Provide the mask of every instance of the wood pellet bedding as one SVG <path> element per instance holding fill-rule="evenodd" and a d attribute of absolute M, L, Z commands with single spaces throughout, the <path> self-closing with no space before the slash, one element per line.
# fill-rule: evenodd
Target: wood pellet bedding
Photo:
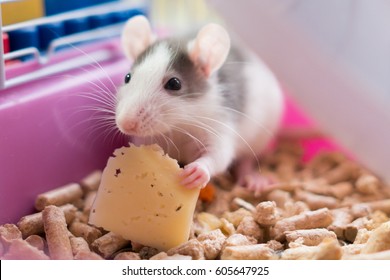
<path fill-rule="evenodd" d="M 390 259 L 390 187 L 386 185 L 375 176 L 339 152 L 329 151 L 320 152 L 308 162 L 302 161 L 303 148 L 299 141 L 279 140 L 277 145 L 262 157 L 260 169 L 262 174 L 269 177 L 273 183 L 261 195 L 256 195 L 239 186 L 233 184 L 228 174 L 216 177 L 201 194 L 195 211 L 193 224 L 189 240 L 179 246 L 164 252 L 126 240 L 116 234 L 87 224 L 88 217 L 99 183 L 101 171 L 93 172 L 80 182 L 67 185 L 40 195 L 36 198 L 35 205 L 38 212 L 21 218 L 17 224 L 0 225 L 0 259 L 115 259 L 128 260 L 151 259 L 283 259 Z"/>

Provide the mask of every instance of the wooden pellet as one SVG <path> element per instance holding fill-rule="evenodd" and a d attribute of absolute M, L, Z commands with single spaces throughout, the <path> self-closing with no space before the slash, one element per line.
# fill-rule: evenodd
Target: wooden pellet
<path fill-rule="evenodd" d="M 157 254 L 150 258 L 150 260 L 192 260 L 192 258 L 193 257 L 184 255 L 176 254 L 170 256 L 164 252 L 161 252 Z"/>
<path fill-rule="evenodd" d="M 96 253 L 91 251 L 82 251 L 80 252 L 74 256 L 74 259 L 77 260 L 103 260 L 105 259 Z"/>
<path fill-rule="evenodd" d="M 288 201 L 290 202 L 286 202 L 284 206 L 283 217 L 285 218 L 298 215 L 307 211 L 310 211 L 310 209 L 308 205 L 304 202 L 300 201 Z"/>
<path fill-rule="evenodd" d="M 13 241 L 18 239 L 22 239 L 22 234 L 16 225 L 12 224 L 5 224 L 1 226 L 0 227 L 0 242 L 5 246 L 3 247 L 8 247 Z"/>
<path fill-rule="evenodd" d="M 42 216 L 47 243 L 51 259 L 62 260 L 73 259 L 72 250 L 68 234 L 67 226 L 65 217 L 64 213 L 61 209 L 53 205 L 49 205 L 51 206 L 46 206 L 42 212 Z"/>
<path fill-rule="evenodd" d="M 284 233 L 288 231 L 300 229 L 323 228 L 327 227 L 332 223 L 333 219 L 330 211 L 326 208 L 322 208 L 314 211 L 306 211 L 301 214 L 287 218 L 279 220 L 272 229 L 271 232 L 272 237 L 278 241 L 283 240 L 285 236 Z"/>
<path fill-rule="evenodd" d="M 385 250 L 387 251 L 382 251 L 374 253 L 366 254 L 359 254 L 351 255 L 347 255 L 342 259 L 349 260 L 390 260 L 390 250 Z"/>
<path fill-rule="evenodd" d="M 282 253 L 281 259 L 284 260 L 336 260 L 341 258 L 342 254 L 342 250 L 337 240 L 331 239 L 325 239 L 320 245 L 316 246 L 303 246 L 287 249 Z"/>
<path fill-rule="evenodd" d="M 275 202 L 271 201 L 264 201 L 266 202 L 262 202 L 257 205 L 253 214 L 254 219 L 256 222 L 262 226 L 272 226 L 279 220 L 280 216 L 280 214 L 277 209 L 276 204 Z"/>
<path fill-rule="evenodd" d="M 302 245 L 312 246 L 316 246 L 320 244 L 324 239 L 328 238 L 337 240 L 337 237 L 335 233 L 326 229 L 322 228 L 317 228 L 313 229 L 301 230 L 289 231 L 285 232 L 287 242 L 295 242 L 299 241 Z"/>
<path fill-rule="evenodd" d="M 85 201 L 83 209 L 83 213 L 87 215 L 89 215 L 90 212 L 94 201 L 96 197 L 97 191 L 91 191 L 87 193 L 85 197 Z"/>
<path fill-rule="evenodd" d="M 43 225 L 42 214 L 43 213 L 40 212 L 22 217 L 18 223 L 17 224 L 19 228 L 22 233 L 24 239 L 30 235 L 38 235 L 43 233 L 44 231 Z"/>
<path fill-rule="evenodd" d="M 88 244 L 84 238 L 80 237 L 70 237 L 70 239 L 72 250 L 74 257 L 75 260 L 103 260 L 103 258 L 99 255 L 94 252 L 91 251 Z"/>
<path fill-rule="evenodd" d="M 89 243 L 87 244 L 92 244 L 95 240 L 102 236 L 102 232 L 98 229 L 93 226 L 91 226 L 87 224 L 79 222 L 74 222 L 70 225 L 69 230 L 74 236 L 78 237 L 82 237 Z"/>
<path fill-rule="evenodd" d="M 236 233 L 236 230 L 233 224 L 224 218 L 220 218 L 221 224 L 221 225 L 220 229 L 225 236 L 230 236 Z"/>
<path fill-rule="evenodd" d="M 366 254 L 378 252 L 388 250 L 390 250 L 390 222 L 385 222 L 387 223 L 384 223 L 373 231 L 371 235 L 368 239 L 366 244 L 363 248 L 361 252 L 361 253 Z"/>
<path fill-rule="evenodd" d="M 70 237 L 70 241 L 72 249 L 73 255 L 77 255 L 77 254 L 82 251 L 86 252 L 91 250 L 90 249 L 89 246 L 87 242 L 84 238 L 80 237 Z"/>
<path fill-rule="evenodd" d="M 141 260 L 141 258 L 138 253 L 132 252 L 122 252 L 118 254 L 114 257 L 114 260 Z"/>
<path fill-rule="evenodd" d="M 45 245 L 46 243 L 45 239 L 38 235 L 30 235 L 25 239 L 31 246 L 35 247 L 39 250 L 43 251 L 45 249 Z"/>
<path fill-rule="evenodd" d="M 303 184 L 303 188 L 302 189 L 308 192 L 321 195 L 328 195 L 329 193 L 329 186 L 330 186 L 325 180 L 321 178 L 320 179 L 316 178 L 318 179 L 313 179 L 309 181 L 305 184 Z"/>
<path fill-rule="evenodd" d="M 372 233 L 373 232 L 368 230 L 365 228 L 361 228 L 363 229 L 359 229 L 358 232 L 356 236 L 353 244 L 363 244 L 367 243 L 367 242 L 369 238 Z"/>
<path fill-rule="evenodd" d="M 274 251 L 270 247 L 265 244 L 254 244 L 256 245 L 251 245 L 231 246 L 225 247 L 221 255 L 221 260 L 267 260 L 278 259 L 278 257 Z"/>
<path fill-rule="evenodd" d="M 306 185 L 307 184 L 301 181 L 291 181 L 289 182 L 281 182 L 272 184 L 267 188 L 271 191 L 280 190 L 280 191 L 291 192 L 295 191 L 295 190 L 304 188 Z"/>
<path fill-rule="evenodd" d="M 250 203 L 240 198 L 234 198 L 232 202 L 233 206 L 233 208 L 243 208 L 251 212 L 253 212 L 255 211 L 255 207 Z"/>
<path fill-rule="evenodd" d="M 246 235 L 241 234 L 237 233 L 228 237 L 225 241 L 222 247 L 222 251 L 223 251 L 225 247 L 231 246 L 235 246 L 252 245 L 257 244 L 257 240 L 255 238 L 246 236 Z"/>
<path fill-rule="evenodd" d="M 346 256 L 360 254 L 362 249 L 364 246 L 364 244 L 347 244 L 343 246 L 342 247 L 342 255 L 344 259 Z"/>
<path fill-rule="evenodd" d="M 356 179 L 359 173 L 359 169 L 356 164 L 353 163 L 348 161 L 345 161 L 340 164 L 336 167 L 324 174 L 323 178 L 331 185 L 342 182 L 351 180 Z"/>
<path fill-rule="evenodd" d="M 276 172 L 279 178 L 283 181 L 290 181 L 294 179 L 295 178 L 296 170 L 296 162 L 293 160 L 285 160 L 284 159 L 283 164 L 279 164 L 276 169 Z"/>
<path fill-rule="evenodd" d="M 80 222 L 86 224 L 88 224 L 89 216 L 89 214 L 84 213 L 86 212 L 81 211 L 77 211 L 76 213 L 74 222 Z"/>
<path fill-rule="evenodd" d="M 331 225 L 328 226 L 328 229 L 334 232 L 338 238 L 343 239 L 344 239 L 344 234 L 345 230 L 350 223 L 352 222 L 353 218 L 353 217 L 348 208 L 338 208 L 340 209 L 335 209 L 331 210 L 331 213 L 333 217 L 333 221 Z"/>
<path fill-rule="evenodd" d="M 44 231 L 42 216 L 42 212 L 38 212 L 33 214 L 22 217 L 17 224 L 17 225 L 19 229 L 22 233 L 23 238 L 26 238 L 31 235 L 39 235 L 45 232 Z M 69 224 L 74 220 L 76 213 L 77 209 L 74 205 L 70 204 L 66 204 L 64 205 L 59 207 L 64 213 L 67 225 L 68 224 Z"/>
<path fill-rule="evenodd" d="M 286 203 L 289 202 L 293 202 L 291 194 L 289 192 L 277 189 L 268 193 L 267 198 L 268 201 L 274 201 L 276 204 L 276 206 L 282 209 L 284 208 Z"/>
<path fill-rule="evenodd" d="M 374 176 L 369 174 L 362 174 L 357 180 L 355 184 L 356 188 L 357 191 L 363 194 L 364 194 L 368 195 L 377 193 L 379 189 L 380 185 L 379 179 Z"/>
<path fill-rule="evenodd" d="M 107 258 L 111 256 L 116 252 L 121 249 L 129 245 L 130 245 L 130 241 L 127 240 L 123 238 L 119 235 L 112 232 L 110 232 L 106 234 L 95 240 L 91 245 L 92 249 L 100 255 L 105 258 Z"/>
<path fill-rule="evenodd" d="M 251 212 L 243 208 L 240 208 L 234 211 L 225 212 L 222 217 L 226 219 L 226 220 L 230 222 L 236 227 L 238 227 L 238 226 L 244 217 L 249 216 L 253 215 L 252 214 Z"/>
<path fill-rule="evenodd" d="M 310 162 L 307 165 L 307 169 L 312 170 L 316 177 L 317 176 L 321 176 L 333 168 L 340 163 L 345 161 L 345 157 L 342 153 L 336 152 L 330 152 L 320 151 L 316 156 L 312 158 Z"/>
<path fill-rule="evenodd" d="M 341 182 L 336 184 L 328 186 L 328 190 L 327 195 L 330 195 L 336 198 L 341 199 L 348 196 L 349 195 L 354 191 L 353 184 L 350 182 Z"/>
<path fill-rule="evenodd" d="M 81 188 L 79 184 L 75 183 L 71 183 L 62 187 L 40 194 L 37 198 L 35 202 L 35 207 L 38 211 L 42 211 L 46 206 L 51 205 L 60 206 L 65 204 L 74 202 L 82 198 L 83 193 Z"/>
<path fill-rule="evenodd" d="M 366 207 L 372 210 L 372 211 L 379 210 L 387 214 L 388 215 L 390 215 L 390 199 L 383 199 L 385 200 L 380 200 L 363 203 L 359 204 L 356 206 L 355 207 L 361 206 L 362 207 Z"/>
<path fill-rule="evenodd" d="M 241 221 L 237 228 L 237 233 L 240 233 L 250 237 L 251 237 L 255 238 L 260 244 L 264 239 L 264 231 L 254 219 L 253 216 L 245 216 Z"/>
<path fill-rule="evenodd" d="M 158 253 L 159 253 L 159 251 L 158 249 L 147 246 L 143 246 L 139 252 L 139 256 L 140 254 L 141 259 L 149 259 Z"/>
<path fill-rule="evenodd" d="M 365 217 L 369 215 L 369 214 L 373 212 L 373 210 L 369 204 L 365 203 L 359 203 L 351 206 L 351 210 L 350 211 L 351 215 L 355 218 Z"/>
<path fill-rule="evenodd" d="M 203 232 L 206 232 L 220 228 L 222 225 L 222 223 L 220 219 L 216 216 L 212 214 L 205 212 L 200 212 L 202 213 L 198 213 L 195 219 L 196 219 L 200 226 L 199 229 L 200 231 L 196 233 L 199 234 Z"/>
<path fill-rule="evenodd" d="M 96 170 L 88 175 L 80 181 L 80 185 L 84 191 L 85 192 L 97 191 L 98 187 L 99 187 L 102 174 L 102 171 L 100 170 Z"/>
<path fill-rule="evenodd" d="M 216 259 L 219 255 L 223 245 L 226 239 L 225 235 L 222 233 L 220 229 L 217 229 L 210 232 L 201 234 L 197 237 L 198 241 L 202 244 L 205 258 L 210 260 L 212 259 Z"/>
<path fill-rule="evenodd" d="M 312 210 L 316 210 L 322 208 L 326 208 L 331 209 L 336 208 L 339 204 L 338 200 L 335 198 L 330 196 L 320 195 L 319 195 L 304 191 L 297 191 L 296 194 L 296 200 L 302 201 L 306 203 L 309 207 Z"/>
<path fill-rule="evenodd" d="M 170 256 L 177 254 L 191 256 L 193 260 L 204 260 L 205 258 L 203 246 L 199 240 L 195 239 L 192 239 L 182 244 L 167 251 L 167 254 Z"/>
<path fill-rule="evenodd" d="M 355 239 L 357 235 L 359 229 L 365 228 L 368 223 L 368 221 L 367 217 L 363 217 L 355 220 L 346 226 L 345 230 L 344 231 L 344 239 L 350 242 L 354 242 Z"/>

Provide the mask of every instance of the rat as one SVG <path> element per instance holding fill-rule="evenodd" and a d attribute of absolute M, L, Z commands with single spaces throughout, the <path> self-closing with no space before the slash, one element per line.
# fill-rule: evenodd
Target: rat
<path fill-rule="evenodd" d="M 159 144 L 169 156 L 178 160 L 184 167 L 180 176 L 181 183 L 188 188 L 204 187 L 209 181 L 211 177 L 232 169 L 238 183 L 254 191 L 262 190 L 267 183 L 256 167 L 259 155 L 274 136 L 280 123 L 284 105 L 282 92 L 276 78 L 263 62 L 245 47 L 232 43 L 229 34 L 221 25 L 210 23 L 201 28 L 194 36 L 188 36 L 157 39 L 147 18 L 143 16 L 135 16 L 126 22 L 121 37 L 121 43 L 125 56 L 133 62 L 130 71 L 124 76 L 124 83 L 117 92 L 115 114 L 116 125 L 121 132 L 131 137 L 131 142 L 138 144 Z"/>

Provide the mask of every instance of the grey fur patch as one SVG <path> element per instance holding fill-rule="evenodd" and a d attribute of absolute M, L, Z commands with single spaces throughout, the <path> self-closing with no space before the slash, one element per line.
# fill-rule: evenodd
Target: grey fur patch
<path fill-rule="evenodd" d="M 219 84 L 222 85 L 221 90 L 224 97 L 224 106 L 236 110 L 240 112 L 244 112 L 244 107 L 246 103 L 246 89 L 247 91 L 246 84 L 247 82 L 244 75 L 243 70 L 244 64 L 249 62 L 246 61 L 244 53 L 237 47 L 233 45 L 226 60 L 224 64 L 217 73 L 218 77 Z M 236 113 L 235 116 L 239 117 Z"/>
<path fill-rule="evenodd" d="M 155 50 L 160 44 L 166 44 L 171 54 L 168 72 L 171 69 L 173 73 L 179 74 L 165 77 L 166 81 L 176 76 L 182 81 L 182 89 L 178 91 L 167 91 L 172 95 L 193 98 L 201 96 L 208 91 L 208 82 L 190 59 L 190 58 L 186 50 L 188 40 L 170 39 L 167 39 L 158 41 L 150 46 L 136 58 L 132 67 L 132 71 L 136 70 L 137 66 L 144 62 Z"/>
<path fill-rule="evenodd" d="M 187 45 L 188 41 L 180 40 L 170 39 L 166 41 L 170 50 L 172 54 L 171 63 L 171 67 L 175 72 L 180 74 L 182 81 L 183 88 L 181 94 L 186 97 L 191 98 L 195 98 L 204 95 L 208 90 L 208 82 L 203 75 L 195 65 L 190 58 L 187 52 Z M 172 94 L 176 94 L 173 91 Z"/>
<path fill-rule="evenodd" d="M 159 42 L 158 42 L 151 45 L 142 52 L 135 60 L 132 66 L 132 70 L 136 69 L 138 65 L 139 65 L 143 62 L 144 62 L 147 57 L 151 55 L 150 54 L 154 52 L 155 48 L 158 46 Z"/>

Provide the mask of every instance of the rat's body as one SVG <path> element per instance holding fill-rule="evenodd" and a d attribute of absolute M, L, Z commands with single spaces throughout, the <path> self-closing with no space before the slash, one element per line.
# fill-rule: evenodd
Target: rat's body
<path fill-rule="evenodd" d="M 120 130 L 124 133 L 132 136 L 133 142 L 140 144 L 159 143 L 169 155 L 185 165 L 183 173 L 183 184 L 189 187 L 204 186 L 212 176 L 225 171 L 233 162 L 237 162 L 238 178 L 241 182 L 246 175 L 254 173 L 250 163 L 256 162 L 256 158 L 272 137 L 278 126 L 282 112 L 282 96 L 275 78 L 265 65 L 244 49 L 230 46 L 221 27 L 212 24 L 211 31 L 200 32 L 195 40 L 189 41 L 182 39 L 168 39 L 151 43 L 152 39 L 144 48 L 135 55 L 129 83 L 123 86 L 118 94 L 116 121 Z M 255 181 L 254 186 L 248 186 L 253 189 L 260 183 Z"/>

